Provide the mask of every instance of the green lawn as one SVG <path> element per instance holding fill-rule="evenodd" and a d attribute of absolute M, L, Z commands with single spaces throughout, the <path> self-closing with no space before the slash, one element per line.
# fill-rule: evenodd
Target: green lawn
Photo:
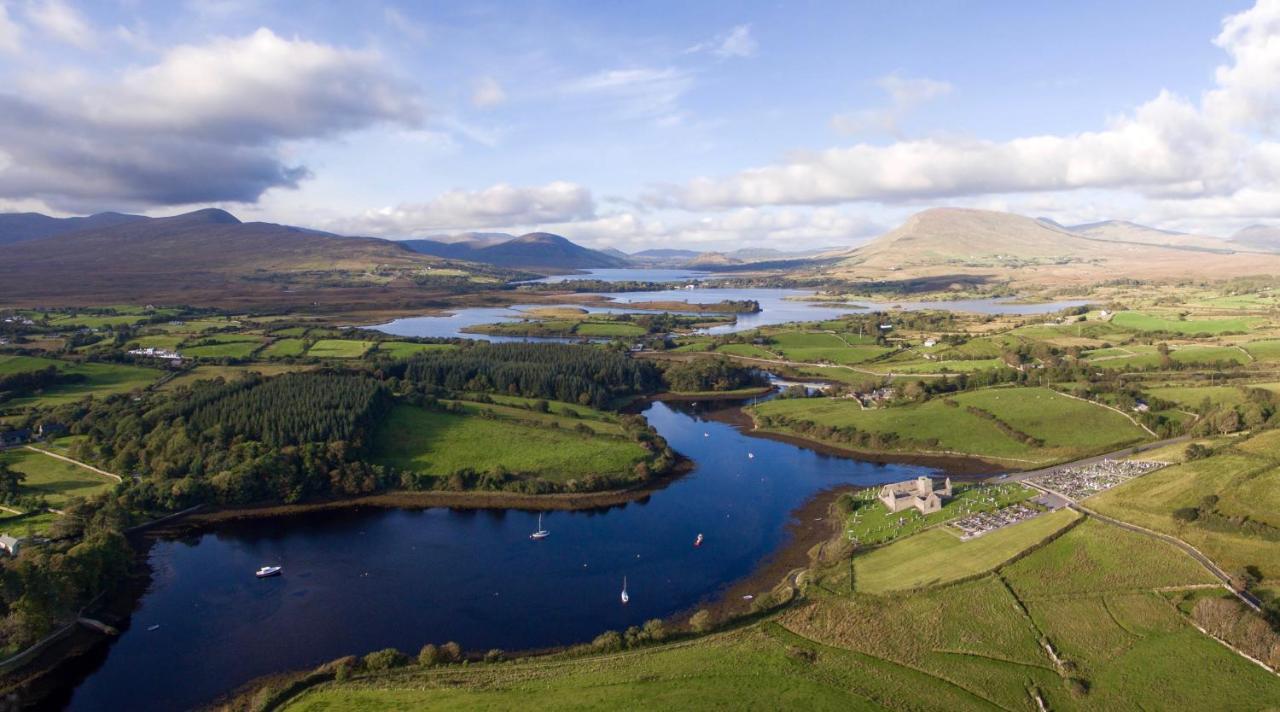
<path fill-rule="evenodd" d="M 878 594 L 946 583 L 992 569 L 1065 527 L 1079 516 L 1072 511 L 1063 509 L 1008 526 L 964 542 L 958 535 L 944 528 L 934 528 L 855 557 L 854 562 L 856 587 L 859 592 Z"/>
<path fill-rule="evenodd" d="M 1180 320 L 1175 316 L 1165 317 L 1139 312 L 1127 311 L 1115 314 L 1110 322 L 1115 326 L 1138 331 L 1158 331 L 1190 335 L 1204 333 L 1216 335 L 1228 332 L 1247 332 L 1261 320 L 1255 317 L 1243 317 L 1224 319 L 1190 319 Z"/>
<path fill-rule="evenodd" d="M 1147 437 L 1146 433 L 1122 415 L 1092 403 L 1082 402 L 1047 389 L 1034 388 L 995 388 L 960 393 L 951 399 L 959 405 L 953 408 L 940 397 L 922 403 L 864 410 L 853 399 L 782 399 L 756 405 L 749 409 L 758 416 L 785 417 L 835 427 L 851 426 L 867 433 L 898 435 L 899 441 L 883 444 L 887 449 L 947 451 L 995 459 L 1042 461 L 1069 459 L 1088 454 L 1112 450 Z M 1015 439 L 990 420 L 966 410 L 968 405 L 990 412 L 1020 432 L 1045 440 L 1042 449 Z M 790 426 L 768 425 L 758 419 L 763 429 L 799 433 Z"/>
<path fill-rule="evenodd" d="M 377 344 L 377 353 L 387 355 L 396 359 L 404 359 L 423 352 L 449 350 L 457 347 L 452 344 L 428 344 L 409 342 L 384 341 Z"/>
<path fill-rule="evenodd" d="M 18 537 L 25 537 L 31 535 L 45 535 L 53 523 L 60 516 L 54 513 L 46 511 L 21 514 L 16 514 L 0 511 L 0 533 Z"/>
<path fill-rule="evenodd" d="M 589 475 L 625 473 L 644 458 L 645 452 L 638 444 L 620 437 L 585 436 L 565 428 L 540 427 L 506 419 L 499 420 L 436 412 L 400 404 L 387 417 L 374 438 L 372 459 L 376 462 L 426 474 L 442 476 L 466 468 L 479 472 L 490 472 L 502 467 L 513 473 L 528 474 L 555 481 L 564 481 Z"/>
<path fill-rule="evenodd" d="M 111 488 L 116 484 L 115 480 L 78 466 L 38 452 L 22 448 L 0 452 L 0 461 L 27 476 L 21 488 L 23 494 L 45 497 L 52 507 L 60 508 L 73 496 L 86 497 Z"/>
<path fill-rule="evenodd" d="M 346 359 L 362 357 L 375 343 L 370 341 L 343 340 L 339 339 L 320 339 L 306 352 L 309 357 Z"/>

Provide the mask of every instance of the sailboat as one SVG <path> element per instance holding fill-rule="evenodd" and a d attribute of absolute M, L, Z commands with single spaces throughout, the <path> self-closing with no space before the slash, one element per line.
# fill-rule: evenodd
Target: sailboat
<path fill-rule="evenodd" d="M 621 602 L 625 605 L 629 603 L 630 597 L 627 591 L 627 585 L 626 578 L 624 575 L 624 580 L 621 595 Z"/>
<path fill-rule="evenodd" d="M 543 517 L 542 513 L 539 513 L 537 530 L 535 532 L 531 533 L 529 538 L 532 540 L 541 540 L 546 538 L 550 535 L 550 531 L 543 529 L 542 517 Z"/>

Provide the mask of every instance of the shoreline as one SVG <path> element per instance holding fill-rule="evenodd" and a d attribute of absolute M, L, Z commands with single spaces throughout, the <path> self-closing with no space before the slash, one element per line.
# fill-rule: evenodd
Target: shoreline
<path fill-rule="evenodd" d="M 1007 472 L 1013 469 L 974 457 L 865 451 L 843 448 L 783 433 L 755 428 L 754 420 L 740 407 L 709 412 L 704 415 L 710 419 L 738 427 L 746 435 L 785 443 L 824 454 L 880 464 L 901 464 L 928 467 L 940 470 L 957 477 L 980 479 L 996 474 Z"/>

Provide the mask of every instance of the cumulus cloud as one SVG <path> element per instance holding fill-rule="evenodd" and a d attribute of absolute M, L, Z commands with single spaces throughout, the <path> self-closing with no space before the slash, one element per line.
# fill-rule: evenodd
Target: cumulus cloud
<path fill-rule="evenodd" d="M 910 78 L 894 73 L 878 79 L 876 83 L 888 94 L 890 100 L 887 106 L 837 115 L 831 119 L 832 128 L 841 134 L 852 134 L 878 132 L 901 136 L 900 125 L 904 118 L 921 105 L 951 92 L 953 88 L 950 83 L 926 78 Z"/>
<path fill-rule="evenodd" d="M 785 250 L 790 247 L 849 246 L 884 231 L 883 227 L 864 216 L 833 208 L 807 209 L 743 208 L 718 214 L 694 217 L 660 218 L 623 211 L 576 222 L 543 226 L 547 229 L 588 245 L 617 247 L 633 250 L 649 247 L 669 247 L 729 251 L 750 246 L 766 246 Z"/>
<path fill-rule="evenodd" d="M 40 29 L 49 36 L 62 42 L 81 48 L 87 48 L 93 44 L 94 37 L 92 29 L 86 20 L 73 8 L 60 0 L 41 0 L 27 6 L 26 15 L 30 23 Z"/>
<path fill-rule="evenodd" d="M 184 45 L 169 50 L 157 64 L 128 70 L 110 81 L 94 81 L 74 73 L 55 81 L 26 82 L 20 93 L 0 93 L 0 149 L 12 157 L 12 164 L 0 171 L 0 196 L 41 198 L 58 207 L 148 206 L 217 201 L 254 201 L 270 187 L 293 187 L 309 173 L 305 167 L 285 165 L 280 146 L 284 141 L 328 137 L 386 121 L 416 127 L 423 113 L 415 91 L 388 73 L 377 54 L 277 36 L 265 28 L 242 38 L 218 38 L 204 45 Z"/>
<path fill-rule="evenodd" d="M 747 24 L 735 26 L 730 30 L 707 41 L 696 44 L 686 50 L 687 53 L 709 52 L 714 55 L 723 59 L 738 57 L 746 57 L 754 55 L 758 48 L 758 44 L 751 32 L 751 26 Z"/>
<path fill-rule="evenodd" d="M 1198 103 L 1165 91 L 1098 130 L 1071 134 L 1029 136 L 1006 141 L 954 138 L 939 138 L 899 141 L 883 146 L 865 143 L 796 155 L 781 163 L 746 170 L 723 178 L 699 178 L 686 185 L 659 190 L 652 198 L 659 205 L 722 209 L 743 206 L 802 204 L 817 205 L 859 201 L 899 202 L 986 194 L 1073 190 L 1093 188 L 1121 189 L 1154 199 L 1188 199 L 1228 195 L 1262 181 L 1275 184 L 1280 175 L 1280 152 L 1253 132 L 1273 130 L 1280 116 L 1280 0 L 1261 0 L 1253 9 L 1226 19 L 1216 42 L 1233 60 L 1217 70 L 1217 84 Z M 943 87 L 900 80 L 885 87 L 901 102 L 939 94 Z"/>
<path fill-rule="evenodd" d="M 329 228 L 348 233 L 387 236 L 411 236 L 443 231 L 456 231 L 498 227 L 530 226 L 589 218 L 594 214 L 595 206 L 590 190 L 571 182 L 557 181 L 542 186 L 520 187 L 501 183 L 479 191 L 453 190 L 424 203 L 410 203 L 366 212 L 360 216 L 335 222 Z"/>
<path fill-rule="evenodd" d="M 501 84 L 492 77 L 483 77 L 475 81 L 472 92 L 471 101 L 476 108 L 489 109 L 505 103 L 507 96 Z"/>

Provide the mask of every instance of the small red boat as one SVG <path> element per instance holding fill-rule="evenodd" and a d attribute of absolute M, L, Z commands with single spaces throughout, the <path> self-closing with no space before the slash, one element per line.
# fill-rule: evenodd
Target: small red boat
<path fill-rule="evenodd" d="M 694 547 L 700 547 L 704 541 L 704 537 L 702 533 L 699 533 L 696 538 L 694 543 Z"/>

